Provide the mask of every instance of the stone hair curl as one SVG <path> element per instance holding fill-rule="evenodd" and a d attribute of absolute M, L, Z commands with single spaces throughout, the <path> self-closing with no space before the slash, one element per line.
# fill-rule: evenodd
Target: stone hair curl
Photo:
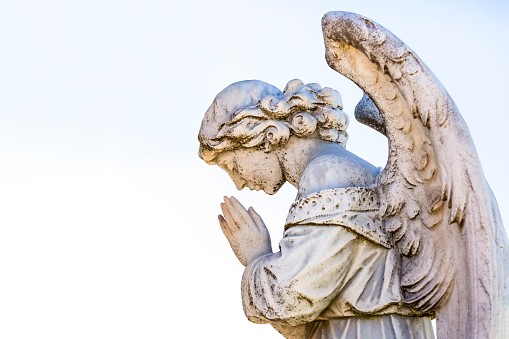
<path fill-rule="evenodd" d="M 241 82 L 230 85 L 218 95 L 204 117 L 199 135 L 200 147 L 200 157 L 211 164 L 220 152 L 245 147 L 263 147 L 269 151 L 274 145 L 282 144 L 286 142 L 292 134 L 302 137 L 310 135 L 316 131 L 321 139 L 339 144 L 345 147 L 348 137 L 346 130 L 349 123 L 348 115 L 343 111 L 341 95 L 331 88 L 323 88 L 317 83 L 304 84 L 300 79 L 290 80 L 282 93 L 275 87 L 263 82 L 255 80 Z M 242 95 L 251 95 L 247 105 L 240 104 L 236 101 L 247 100 L 238 98 Z"/>

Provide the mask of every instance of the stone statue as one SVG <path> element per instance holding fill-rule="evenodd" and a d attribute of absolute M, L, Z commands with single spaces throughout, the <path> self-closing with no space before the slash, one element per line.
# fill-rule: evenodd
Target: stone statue
<path fill-rule="evenodd" d="M 217 164 L 228 173 L 239 190 L 245 187 L 273 194 L 287 181 L 298 189 L 298 195 L 289 212 L 279 252 L 272 254 L 269 235 L 261 217 L 252 208 L 246 209 L 233 197 L 224 199 L 219 223 L 239 261 L 246 267 L 242 280 L 242 297 L 245 314 L 252 322 L 269 323 L 287 338 L 434 338 L 431 319 L 436 316 L 438 338 L 509 338 L 509 245 L 493 194 L 485 180 L 470 134 L 454 103 L 438 80 L 410 48 L 382 26 L 357 14 L 331 11 L 322 18 L 327 64 L 359 85 L 365 94 L 355 110 L 355 118 L 386 136 L 389 141 L 389 160 L 383 171 L 346 150 L 348 116 L 343 112 L 341 95 L 333 89 L 293 79 L 282 91 L 264 82 L 255 80 L 234 83 L 218 94 L 205 114 L 199 135 L 200 157 L 210 164 Z"/>

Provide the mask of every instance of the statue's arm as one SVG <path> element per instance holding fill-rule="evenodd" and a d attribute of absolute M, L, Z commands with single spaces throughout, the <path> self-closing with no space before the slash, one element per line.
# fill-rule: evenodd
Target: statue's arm
<path fill-rule="evenodd" d="M 284 237 L 280 243 L 280 252 L 262 256 L 251 262 L 245 269 L 242 281 L 242 294 L 244 311 L 249 320 L 258 323 L 264 323 L 272 321 L 293 326 L 298 326 L 316 320 L 346 284 L 350 270 L 358 243 L 358 236 L 342 227 L 316 226 L 294 226 L 287 230 Z"/>

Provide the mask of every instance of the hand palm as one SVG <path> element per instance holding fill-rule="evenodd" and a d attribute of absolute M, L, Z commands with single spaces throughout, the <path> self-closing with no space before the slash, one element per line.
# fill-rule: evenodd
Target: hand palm
<path fill-rule="evenodd" d="M 223 214 L 218 216 L 219 222 L 222 230 L 229 242 L 232 249 L 240 262 L 245 266 L 250 262 L 260 256 L 268 253 L 272 253 L 271 248 L 270 235 L 261 217 L 256 213 L 252 207 L 247 210 L 233 197 L 229 198 L 225 197 L 221 207 Z"/>

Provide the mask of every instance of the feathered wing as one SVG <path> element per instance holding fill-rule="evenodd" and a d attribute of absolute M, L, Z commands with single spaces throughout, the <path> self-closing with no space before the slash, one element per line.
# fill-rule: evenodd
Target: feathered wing
<path fill-rule="evenodd" d="M 367 95 L 356 115 L 363 122 L 385 134 L 389 141 L 389 160 L 378 181 L 382 209 L 387 231 L 391 234 L 402 256 L 402 285 L 405 301 L 420 312 L 437 315 L 438 338 L 506 338 L 509 334 L 508 292 L 509 288 L 508 243 L 495 200 L 485 179 L 468 129 L 453 101 L 438 80 L 410 48 L 385 28 L 357 14 L 345 12 L 330 12 L 323 17 L 322 24 L 326 50 L 326 58 L 329 66 L 357 84 Z M 370 98 L 376 107 L 370 107 Z"/>

